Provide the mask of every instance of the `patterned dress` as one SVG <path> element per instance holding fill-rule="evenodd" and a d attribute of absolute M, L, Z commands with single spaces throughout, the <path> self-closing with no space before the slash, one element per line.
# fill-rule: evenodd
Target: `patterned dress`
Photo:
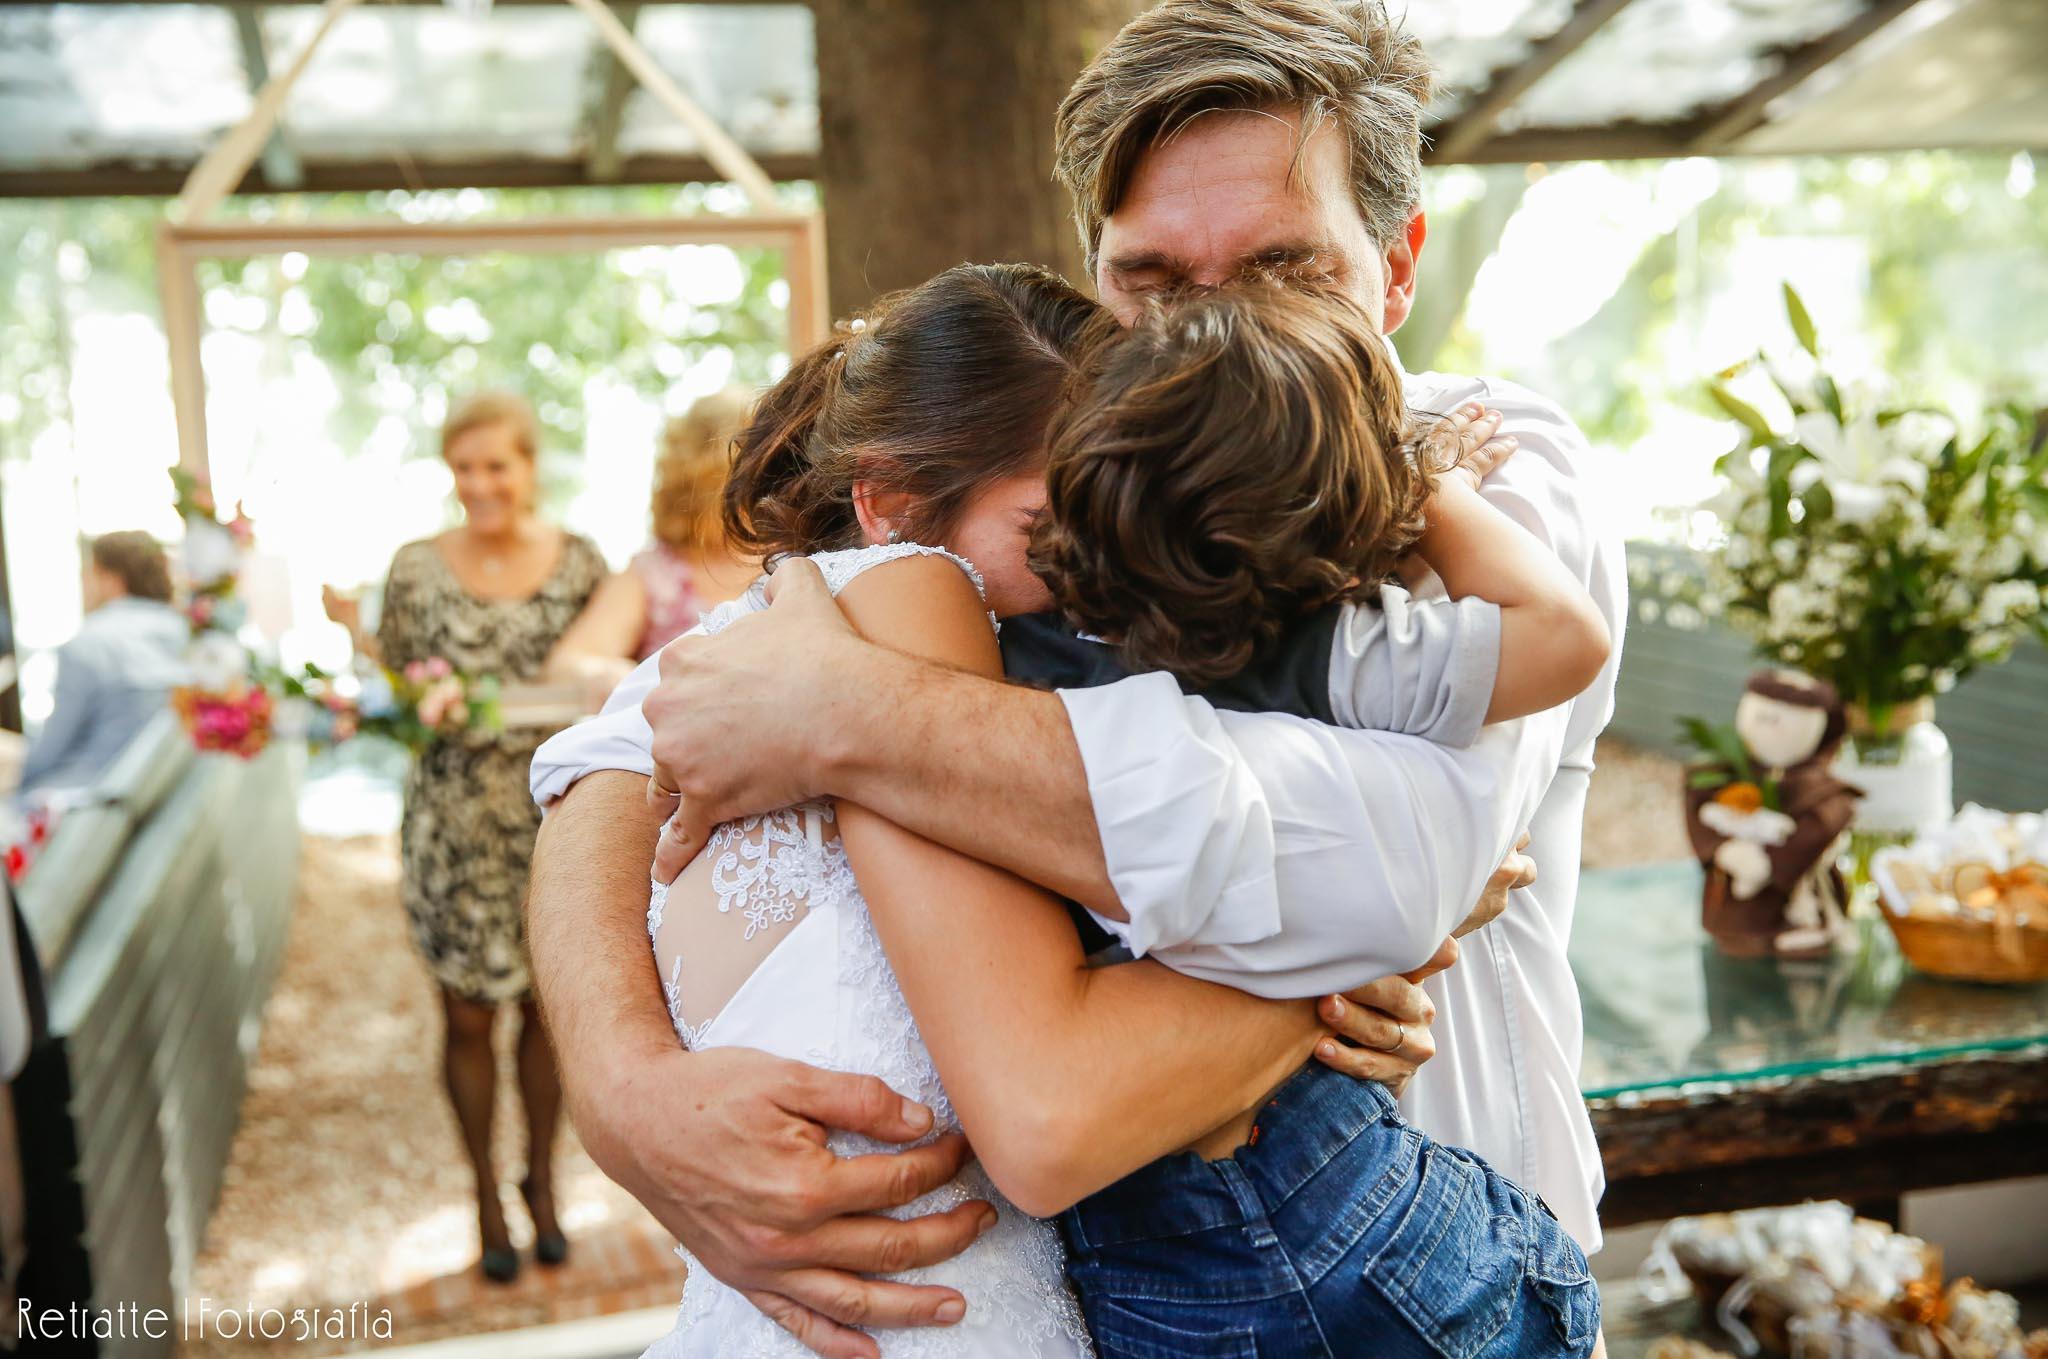
<path fill-rule="evenodd" d="M 458 996 L 485 1003 L 521 999 L 530 993 L 530 973 L 523 931 L 523 908 L 539 812 L 528 791 L 528 765 L 545 732 L 520 728 L 494 734 L 469 732 L 441 740 L 417 758 L 407 777 L 402 835 L 403 897 L 415 941 L 436 982 Z M 387 579 L 377 635 L 387 664 L 397 669 L 414 660 L 443 657 L 462 673 L 494 675 L 507 682 L 535 680 L 548 653 L 608 573 L 598 549 L 581 536 L 565 535 L 560 561 L 536 594 L 523 600 L 482 600 L 465 589 L 432 541 L 410 543 L 397 552 Z"/>
<path fill-rule="evenodd" d="M 628 568 L 641 580 L 647 596 L 646 622 L 636 653 L 639 659 L 646 659 L 697 624 L 706 608 L 695 587 L 695 570 L 684 557 L 659 542 L 635 555 Z"/>

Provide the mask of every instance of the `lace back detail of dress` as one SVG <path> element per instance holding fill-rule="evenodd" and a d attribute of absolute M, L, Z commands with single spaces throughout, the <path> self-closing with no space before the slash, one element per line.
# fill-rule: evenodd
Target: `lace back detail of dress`
<path fill-rule="evenodd" d="M 956 1328 L 882 1332 L 884 1359 L 974 1359 L 993 1354 L 1061 1359 L 1083 1359 L 1093 1353 L 1083 1317 L 1066 1281 L 1064 1253 L 1053 1224 L 1028 1217 L 1003 1198 L 978 1165 L 969 1165 L 955 1180 L 888 1215 L 905 1218 L 947 1211 L 973 1198 L 992 1203 L 998 1210 L 997 1224 L 960 1256 L 939 1266 L 890 1276 L 906 1283 L 944 1283 L 974 1300 L 968 1321 Z M 833 900 L 837 948 L 836 1025 L 828 1049 L 806 1054 L 815 1065 L 876 1075 L 899 1093 L 928 1105 L 935 1113 L 933 1137 L 960 1125 L 857 889 Z M 701 1268 L 685 1249 L 677 1250 L 690 1269 L 672 1348 L 658 1342 L 648 1356 L 716 1356 L 720 1359 L 796 1359 L 806 1353 L 790 1336 Z M 833 1132 L 827 1146 L 841 1157 L 900 1150 L 857 1134 Z M 713 1333 L 716 1345 L 702 1344 Z"/>
<path fill-rule="evenodd" d="M 646 925 L 661 976 L 670 1018 L 686 1046 L 697 1048 L 719 1013 L 762 962 L 813 911 L 838 905 L 857 892 L 829 803 L 809 803 L 718 825 L 698 858 L 672 888 L 652 885 Z M 669 903 L 677 888 L 684 894 L 676 917 L 671 921 Z"/>

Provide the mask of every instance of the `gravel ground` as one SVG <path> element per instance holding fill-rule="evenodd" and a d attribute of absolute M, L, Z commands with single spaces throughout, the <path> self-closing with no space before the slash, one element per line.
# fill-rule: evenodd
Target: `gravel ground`
<path fill-rule="evenodd" d="M 1684 830 L 1680 764 L 1675 760 L 1614 739 L 1600 741 L 1596 754 L 1596 770 L 1590 786 L 1583 844 L 1583 867 L 1593 869 L 1688 858 L 1692 855 Z"/>

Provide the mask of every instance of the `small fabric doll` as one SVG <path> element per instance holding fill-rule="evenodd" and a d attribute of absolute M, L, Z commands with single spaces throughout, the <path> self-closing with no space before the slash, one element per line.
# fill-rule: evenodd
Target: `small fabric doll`
<path fill-rule="evenodd" d="M 1846 929 L 1846 884 L 1836 864 L 1861 791 L 1833 776 L 1830 765 L 1846 731 L 1845 710 L 1832 686 L 1792 671 L 1772 670 L 1752 674 L 1738 703 L 1733 732 L 1693 721 L 1687 727 L 1710 759 L 1688 770 L 1687 825 L 1693 847 L 1707 873 L 1703 897 L 1703 925 L 1722 950 L 1732 956 L 1806 958 L 1828 954 Z"/>

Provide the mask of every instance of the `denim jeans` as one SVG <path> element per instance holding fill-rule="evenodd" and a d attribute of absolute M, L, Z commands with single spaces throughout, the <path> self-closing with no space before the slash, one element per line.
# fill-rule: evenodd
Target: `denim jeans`
<path fill-rule="evenodd" d="M 1071 1208 L 1061 1218 L 1072 1280 L 1103 1359 L 1542 1359 L 1589 1356 L 1599 1330 L 1600 1305 L 1584 1255 L 1540 1201 L 1469 1152 L 1435 1143 L 1405 1122 L 1385 1089 L 1312 1064 L 1291 1078 L 1260 1113 L 1250 1143 L 1230 1159 L 1210 1162 L 1185 1152 L 1161 1159 Z"/>

